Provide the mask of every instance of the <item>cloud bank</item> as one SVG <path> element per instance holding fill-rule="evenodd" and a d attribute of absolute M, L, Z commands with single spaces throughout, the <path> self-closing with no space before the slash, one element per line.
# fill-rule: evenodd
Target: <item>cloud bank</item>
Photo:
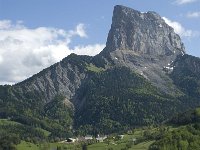
<path fill-rule="evenodd" d="M 200 11 L 198 12 L 191 12 L 187 13 L 187 17 L 190 18 L 200 18 Z"/>
<path fill-rule="evenodd" d="M 175 4 L 180 5 L 191 3 L 198 1 L 196 0 L 176 0 L 175 3 Z"/>
<path fill-rule="evenodd" d="M 81 23 L 76 26 L 73 30 L 67 31 L 61 29 L 46 27 L 40 27 L 32 29 L 28 28 L 24 26 L 22 20 L 15 23 L 9 20 L 0 20 L 0 73 L 0 84 L 13 84 L 21 81 L 29 77 L 47 67 L 61 60 L 65 57 L 71 53 L 74 53 L 82 55 L 88 55 L 93 56 L 99 53 L 105 46 L 104 44 L 85 45 L 85 46 L 78 45 L 73 48 L 70 48 L 69 45 L 72 41 L 72 38 L 76 36 L 83 38 L 87 38 L 88 36 L 85 29 L 85 25 Z"/>
<path fill-rule="evenodd" d="M 181 37 L 191 38 L 192 37 L 198 36 L 199 33 L 197 31 L 193 31 L 189 29 L 185 29 L 179 22 L 173 21 L 165 17 L 162 17 L 167 24 L 173 28 L 174 28 L 175 33 L 179 34 Z"/>

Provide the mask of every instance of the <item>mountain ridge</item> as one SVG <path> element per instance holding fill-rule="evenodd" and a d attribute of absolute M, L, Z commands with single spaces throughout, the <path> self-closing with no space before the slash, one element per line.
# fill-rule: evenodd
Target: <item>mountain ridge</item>
<path fill-rule="evenodd" d="M 168 84 L 168 82 L 173 82 L 165 74 L 160 71 L 165 67 L 169 66 L 175 59 L 177 55 L 181 55 L 184 53 L 185 49 L 182 42 L 180 41 L 180 37 L 174 33 L 172 28 L 166 24 L 162 18 L 158 14 L 154 12 L 143 13 L 121 5 L 114 6 L 113 17 L 113 22 L 111 26 L 110 32 L 109 32 L 107 41 L 106 46 L 99 54 L 92 58 L 91 62 L 95 65 L 96 62 L 104 62 L 99 65 L 104 68 L 108 68 L 113 65 L 125 66 L 131 68 L 151 81 L 156 86 L 164 91 L 162 92 L 171 93 L 167 91 L 172 91 L 176 89 L 176 86 L 169 90 L 167 86 L 162 86 L 162 84 Z M 164 46 L 175 45 L 179 48 L 169 48 L 174 52 L 169 55 L 171 56 L 165 58 L 166 54 L 162 54 L 156 55 L 160 52 L 156 52 L 155 56 L 151 53 L 145 54 L 144 50 L 153 47 L 150 45 L 148 43 L 157 43 L 155 39 L 151 41 L 151 39 L 147 43 L 147 46 L 145 46 L 140 50 L 142 54 L 135 52 L 134 48 L 131 49 L 123 46 L 122 44 L 116 46 L 116 44 L 111 44 L 116 40 L 128 41 L 120 38 L 115 39 L 115 33 L 111 33 L 119 28 L 114 26 L 120 26 L 124 27 L 126 25 L 120 24 L 128 21 L 124 21 L 124 17 L 129 19 L 127 20 L 137 20 L 135 22 L 142 19 L 141 15 L 148 15 L 145 17 L 148 23 L 149 20 L 154 20 L 154 18 L 169 28 L 170 31 L 167 31 L 169 35 L 168 40 L 168 44 L 163 44 Z M 138 27 L 139 29 L 143 29 L 142 33 L 139 34 L 140 30 L 138 31 L 134 31 L 132 38 L 131 37 L 126 39 L 131 39 L 137 43 L 144 44 L 135 37 L 140 37 L 141 35 L 145 35 L 146 30 L 150 24 L 146 26 Z M 57 85 L 50 81 L 51 80 L 46 79 L 48 84 L 48 87 L 52 87 L 52 91 L 49 90 L 50 95 L 52 92 L 53 96 L 47 96 L 45 97 L 51 100 L 56 94 L 59 94 L 54 87 L 59 88 L 58 83 Z M 65 80 L 69 80 L 68 91 L 63 91 L 69 100 L 72 97 L 67 95 L 73 95 L 75 90 L 79 85 L 77 84 L 74 90 L 72 84 L 71 86 L 70 81 L 66 76 Z M 59 73 L 59 69 L 66 67 L 64 66 L 60 67 L 60 64 L 63 64 L 67 58 L 64 58 L 61 62 L 55 64 L 50 67 L 50 71 L 52 66 L 57 67 Z M 175 51 L 175 49 L 182 49 L 181 53 L 175 52 L 178 54 L 173 54 Z M 160 76 L 162 76 L 169 81 L 165 83 Z M 147 24 L 145 20 L 141 22 L 143 23 L 139 22 L 139 25 Z M 119 32 L 121 33 L 116 33 L 123 37 L 124 35 L 123 31 Z M 176 37 L 175 40 L 169 38 L 172 35 Z M 45 85 L 40 85 L 37 89 L 41 89 L 42 86 L 45 87 Z M 161 50 L 155 50 L 158 49 L 154 46 L 154 51 L 163 51 Z M 134 30 L 135 24 L 130 23 Z M 120 14 L 127 16 L 120 18 Z M 157 74 L 158 67 L 161 74 Z M 80 80 L 78 76 L 76 76 L 77 82 Z M 56 82 L 62 79 L 54 79 Z M 155 33 L 156 38 L 159 33 Z M 122 50 L 117 46 L 122 46 Z M 77 68 L 71 69 L 78 71 Z M 149 37 L 148 33 L 145 37 Z M 80 73 L 76 72 L 78 73 L 74 75 L 78 75 Z M 60 85 L 64 88 L 66 86 Z M 70 64 L 68 62 L 69 67 L 70 69 Z M 164 34 L 163 37 L 167 37 Z M 67 72 L 63 73 L 67 75 Z M 126 31 L 125 33 L 131 32 Z M 136 48 L 137 46 L 132 45 Z M 69 58 L 72 56 L 70 54 Z M 53 74 L 56 76 L 56 73 Z M 135 19 L 135 15 L 137 18 Z M 82 75 L 84 76 L 84 72 Z M 122 43 L 121 42 L 116 43 Z M 47 70 L 49 69 L 44 69 Z M 85 77 L 80 77 L 83 78 Z M 46 88 L 47 90 L 47 85 Z M 48 101 L 50 100 L 45 100 Z"/>
<path fill-rule="evenodd" d="M 185 50 L 183 43 L 181 41 L 179 36 L 175 33 L 174 34 L 174 29 L 165 23 L 165 22 L 157 13 L 153 12 L 142 13 L 133 9 L 124 6 L 118 5 L 114 7 L 114 8 L 111 28 L 109 32 L 106 44 L 106 48 L 109 50 L 132 50 L 137 52 L 141 52 L 141 54 L 147 54 L 154 55 L 155 52 L 159 55 L 167 54 L 169 52 L 164 52 L 171 49 L 172 48 L 165 48 L 159 47 L 157 43 L 153 41 L 155 43 L 152 47 L 149 43 L 149 45 L 143 47 L 143 44 L 146 44 L 143 40 L 147 40 L 147 45 L 150 38 L 154 39 L 159 40 L 158 43 L 162 43 L 162 38 L 166 38 L 167 36 L 166 37 L 167 33 L 169 37 L 169 40 L 164 42 L 166 42 L 166 46 L 169 47 L 170 45 L 174 46 L 174 48 L 184 52 Z M 160 32 L 159 33 L 163 32 L 165 34 L 164 37 L 161 33 L 160 38 L 156 32 Z M 146 36 L 145 31 L 150 35 L 151 36 Z M 137 44 L 142 44 L 138 46 Z M 149 32 L 151 32 L 151 34 L 148 33 Z M 167 43 L 168 41 L 170 44 Z M 146 48 L 148 49 L 143 49 Z"/>
<path fill-rule="evenodd" d="M 90 56 L 71 54 L 59 62 L 45 69 L 32 77 L 13 86 L 1 86 L 0 95 L 0 104 L 2 104 L 0 114 L 1 117 L 9 117 L 18 116 L 22 120 L 27 117 L 36 126 L 42 126 L 46 129 L 53 131 L 53 127 L 48 127 L 50 121 L 57 129 L 53 132 L 54 136 L 63 136 L 65 132 L 72 132 L 73 128 L 78 134 L 97 133 L 110 133 L 129 129 L 135 126 L 140 126 L 160 123 L 172 115 L 200 105 L 199 96 L 200 87 L 198 75 L 200 71 L 200 59 L 186 54 L 184 46 L 180 38 L 174 31 L 157 13 L 153 12 L 142 13 L 127 7 L 118 5 L 114 8 L 111 28 L 108 35 L 106 46 L 99 54 L 93 57 Z M 188 79 L 194 84 L 193 88 L 195 92 L 190 92 Z M 189 72 L 185 72 L 191 65 L 193 69 Z M 62 114 L 66 115 L 65 119 L 59 118 Z"/>

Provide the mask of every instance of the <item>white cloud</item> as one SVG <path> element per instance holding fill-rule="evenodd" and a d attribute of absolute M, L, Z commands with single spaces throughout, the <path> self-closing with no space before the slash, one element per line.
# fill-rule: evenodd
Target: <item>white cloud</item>
<path fill-rule="evenodd" d="M 9 20 L 4 20 L 0 21 L 0 29 L 6 29 L 10 28 L 11 24 L 11 21 Z"/>
<path fill-rule="evenodd" d="M 104 48 L 105 44 L 98 44 L 82 46 L 77 45 L 73 48 L 69 48 L 69 44 L 70 44 L 73 37 L 76 36 L 83 38 L 87 37 L 85 29 L 85 25 L 81 23 L 76 26 L 74 30 L 66 31 L 62 29 L 51 28 L 47 27 L 39 27 L 34 29 L 30 29 L 24 26 L 23 22 L 19 21 L 15 24 L 8 20 L 0 20 L 0 73 L 0 84 L 12 84 L 23 80 L 29 77 L 43 69 L 59 61 L 71 53 L 84 54 L 90 55 L 92 56 L 97 54 Z"/>
<path fill-rule="evenodd" d="M 190 18 L 199 18 L 200 16 L 200 12 L 189 12 L 188 14 L 187 12 L 187 17 Z"/>
<path fill-rule="evenodd" d="M 12 24 L 11 20 L 0 20 L 0 30 L 5 29 L 17 29 L 25 27 L 21 24 L 23 24 L 23 21 L 20 20 L 15 23 L 17 24 Z"/>
<path fill-rule="evenodd" d="M 75 35 L 85 38 L 87 37 L 87 35 L 85 31 L 85 25 L 81 23 L 77 25 L 75 30 L 72 30 L 68 33 L 70 33 L 70 36 L 75 36 Z"/>
<path fill-rule="evenodd" d="M 93 45 L 81 46 L 77 46 L 74 48 L 74 52 L 77 54 L 82 55 L 88 55 L 93 56 L 101 52 L 105 46 L 104 44 L 99 45 L 101 44 L 95 44 Z"/>
<path fill-rule="evenodd" d="M 0 56 L 0 65 L 3 61 L 3 59 L 1 55 Z"/>
<path fill-rule="evenodd" d="M 181 37 L 191 37 L 196 35 L 196 33 L 194 31 L 186 29 L 178 22 L 174 21 L 172 21 L 169 19 L 165 17 L 162 17 L 168 25 L 172 27 L 173 28 L 174 28 L 175 33 L 179 34 Z"/>
<path fill-rule="evenodd" d="M 85 32 L 85 25 L 83 24 L 78 24 L 76 28 L 77 35 L 79 35 L 81 37 L 87 37 L 87 34 Z"/>
<path fill-rule="evenodd" d="M 181 5 L 195 2 L 198 0 L 176 0 L 175 3 L 176 4 Z"/>

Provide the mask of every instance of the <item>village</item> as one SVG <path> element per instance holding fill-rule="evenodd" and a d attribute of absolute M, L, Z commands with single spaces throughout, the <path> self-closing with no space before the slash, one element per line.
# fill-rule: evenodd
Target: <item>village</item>
<path fill-rule="evenodd" d="M 124 135 L 111 136 L 103 135 L 99 135 L 98 133 L 97 137 L 95 137 L 91 135 L 82 136 L 74 138 L 69 138 L 60 142 L 61 143 L 68 143 L 83 142 L 87 142 L 92 141 L 99 142 L 103 142 L 107 139 L 109 138 L 110 139 L 117 139 L 119 140 L 124 138 Z M 133 139 L 134 142 L 136 139 Z"/>
<path fill-rule="evenodd" d="M 151 142 L 144 141 L 140 141 L 140 139 L 144 130 L 137 130 L 135 133 L 135 134 L 132 132 L 124 134 L 117 134 L 105 135 L 97 134 L 97 136 L 91 135 L 80 136 L 68 138 L 59 142 L 61 147 L 63 146 L 63 147 L 67 146 L 69 149 L 73 149 L 74 147 L 78 148 L 82 148 L 83 150 L 87 150 L 87 149 L 91 150 L 96 149 L 101 150 L 105 149 L 105 147 L 110 150 L 115 150 L 113 149 L 121 150 L 126 148 L 130 148 L 134 146 L 134 147 L 138 148 L 143 147 L 147 145 L 151 144 Z M 142 142 L 144 143 L 141 143 Z"/>

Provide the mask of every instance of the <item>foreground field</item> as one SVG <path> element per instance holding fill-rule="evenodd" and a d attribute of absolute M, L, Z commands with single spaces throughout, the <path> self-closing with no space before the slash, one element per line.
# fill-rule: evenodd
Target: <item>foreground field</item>
<path fill-rule="evenodd" d="M 89 144 L 87 145 L 87 149 L 90 150 L 127 150 L 125 149 L 134 150 L 148 150 L 149 146 L 155 141 L 144 141 L 134 144 L 134 140 L 141 138 L 142 138 L 145 130 L 139 129 L 132 134 L 125 134 L 121 140 L 121 138 L 117 139 L 112 137 L 112 136 L 104 141 L 104 142 Z M 17 150 L 58 150 L 56 149 L 65 150 L 82 150 L 84 143 L 70 143 L 72 144 L 66 143 L 47 143 L 35 144 L 23 141 L 18 145 L 17 146 Z"/>
<path fill-rule="evenodd" d="M 35 144 L 28 142 L 23 141 L 18 145 L 17 146 L 17 150 L 55 150 L 59 149 L 66 150 L 81 150 L 81 145 L 79 144 L 69 144 L 53 143 L 49 143 Z"/>
<path fill-rule="evenodd" d="M 81 145 L 73 144 L 65 144 L 53 143 L 39 144 L 35 144 L 23 141 L 22 140 L 21 144 L 17 145 L 17 150 L 55 150 L 59 147 L 64 150 L 82 150 L 82 149 Z M 121 150 L 125 148 L 126 147 L 126 143 L 114 144 L 109 144 L 109 145 L 103 142 L 104 143 L 98 143 L 87 146 L 88 150 Z M 148 150 L 149 144 L 150 146 L 153 142 L 154 141 L 150 141 L 146 142 L 143 142 L 136 145 L 134 145 L 128 150 Z"/>
<path fill-rule="evenodd" d="M 123 150 L 127 149 L 125 148 L 126 147 L 126 143 L 116 144 L 110 145 L 103 143 L 97 143 L 99 144 L 95 144 L 88 146 L 88 150 L 121 150 L 125 149 Z M 131 150 L 148 150 L 149 146 L 153 143 L 153 141 L 149 141 L 147 142 L 143 142 L 136 145 L 133 145 L 129 148 L 128 149 Z"/>

